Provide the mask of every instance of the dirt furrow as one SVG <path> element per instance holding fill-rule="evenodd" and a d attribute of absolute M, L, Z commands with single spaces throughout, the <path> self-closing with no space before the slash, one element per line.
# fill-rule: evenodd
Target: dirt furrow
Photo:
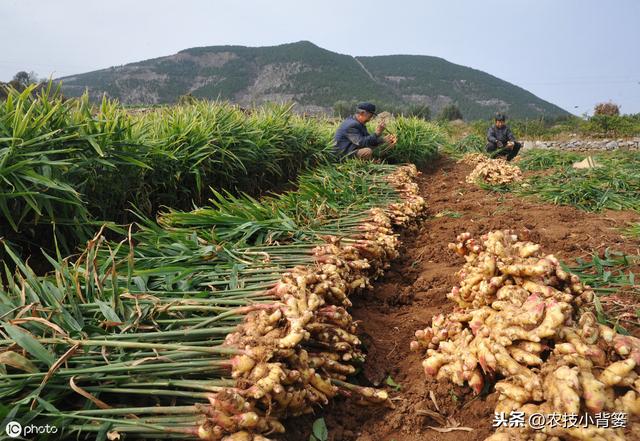
<path fill-rule="evenodd" d="M 456 282 L 455 273 L 465 262 L 447 250 L 447 244 L 465 230 L 478 235 L 497 229 L 513 229 L 524 239 L 540 243 L 545 251 L 563 259 L 584 257 L 594 250 L 601 252 L 608 248 L 632 254 L 638 253 L 640 242 L 623 236 L 619 230 L 631 222 L 640 222 L 640 215 L 628 212 L 585 213 L 570 207 L 561 207 L 506 195 L 492 194 L 464 182 L 471 167 L 443 158 L 432 172 L 426 172 L 420 179 L 421 192 L 428 205 L 427 217 L 412 228 L 402 231 L 401 256 L 371 292 L 366 292 L 354 299 L 353 316 L 360 321 L 359 335 L 367 351 L 367 359 L 364 369 L 358 376 L 362 384 L 386 386 L 391 392 L 394 408 L 359 407 L 347 400 L 338 400 L 318 414 L 289 423 L 287 441 L 308 440 L 311 424 L 315 418 L 324 417 L 332 441 L 402 441 L 433 440 L 452 441 L 462 438 L 470 441 L 483 440 L 490 434 L 496 397 L 494 393 L 474 398 L 469 388 L 426 379 L 422 370 L 420 357 L 408 350 L 414 331 L 425 327 L 434 315 L 450 311 L 453 305 L 444 297 Z M 432 416 L 435 411 L 448 420 L 448 424 L 472 428 L 471 432 L 453 431 L 443 434 L 428 427 L 441 427 L 442 420 Z M 386 382 L 399 385 L 397 392 Z"/>

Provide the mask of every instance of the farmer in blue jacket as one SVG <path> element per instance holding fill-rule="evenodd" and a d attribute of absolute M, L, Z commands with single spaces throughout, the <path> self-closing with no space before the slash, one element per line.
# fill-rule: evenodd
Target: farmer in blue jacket
<path fill-rule="evenodd" d="M 369 159 L 372 157 L 374 148 L 386 143 L 392 146 L 395 145 L 396 139 L 394 135 L 390 135 L 382 136 L 385 129 L 385 122 L 380 122 L 377 126 L 374 134 L 369 134 L 366 125 L 376 114 L 376 106 L 367 102 L 358 104 L 355 115 L 350 116 L 343 121 L 337 130 L 334 138 L 335 144 L 334 149 L 335 153 L 342 157 L 355 157 L 363 159 Z"/>
<path fill-rule="evenodd" d="M 498 112 L 495 117 L 495 125 L 490 127 L 487 134 L 487 139 L 488 143 L 486 147 L 487 152 L 491 154 L 492 157 L 505 156 L 507 161 L 510 161 L 515 158 L 522 146 L 521 142 L 517 142 L 514 135 L 509 127 L 505 124 L 505 116 Z"/>

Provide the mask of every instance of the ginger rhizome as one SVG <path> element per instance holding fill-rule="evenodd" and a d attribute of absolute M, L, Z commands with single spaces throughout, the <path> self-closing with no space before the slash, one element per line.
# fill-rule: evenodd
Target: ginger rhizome
<path fill-rule="evenodd" d="M 236 332 L 227 336 L 225 344 L 245 351 L 231 360 L 232 375 L 237 385 L 211 396 L 209 407 L 204 410 L 208 417 L 198 430 L 197 436 L 208 441 L 266 440 L 265 436 L 284 432 L 281 418 L 310 413 L 339 394 L 354 398 L 355 402 L 364 405 L 391 405 L 386 391 L 351 384 L 347 381 L 364 358 L 356 332 L 358 327 L 347 310 L 352 305 L 348 297 L 358 291 L 370 288 L 372 279 L 381 275 L 397 255 L 398 240 L 392 226 L 403 226 L 418 216 L 424 209 L 424 199 L 418 195 L 418 186 L 413 182 L 418 173 L 416 166 L 401 166 L 385 179 L 401 195 L 401 202 L 370 210 L 368 220 L 359 227 L 360 233 L 346 238 L 326 236 L 323 243 L 313 250 L 315 266 L 298 266 L 285 273 L 277 284 L 266 292 L 277 300 L 269 306 L 251 311 Z"/>
<path fill-rule="evenodd" d="M 476 240 L 468 232 L 458 236 L 456 243 L 449 244 L 450 249 L 465 258 L 466 262 L 457 275 L 461 281 L 446 296 L 458 305 L 451 314 L 434 316 L 430 327 L 417 331 L 411 349 L 425 353 L 423 368 L 427 376 L 471 387 L 475 393 L 480 393 L 489 381 L 499 394 L 495 413 L 523 412 L 527 414 L 577 414 L 606 412 L 624 412 L 630 415 L 640 415 L 640 339 L 619 334 L 609 327 L 598 323 L 592 310 L 593 290 L 583 284 L 577 276 L 565 271 L 553 255 L 544 255 L 538 244 L 522 241 L 510 231 L 494 231 Z M 528 427 L 519 429 L 501 429 L 490 440 L 529 440 L 534 441 L 587 439 L 592 440 L 627 439 L 621 430 L 603 431 L 595 427 L 563 429 L 547 427 L 538 432 Z"/>
<path fill-rule="evenodd" d="M 500 158 L 493 159 L 479 153 L 468 153 L 459 161 L 476 167 L 467 177 L 466 182 L 472 184 L 481 181 L 488 184 L 506 184 L 514 182 L 518 182 L 522 180 L 522 173 L 519 167 L 510 163 L 504 159 Z"/>

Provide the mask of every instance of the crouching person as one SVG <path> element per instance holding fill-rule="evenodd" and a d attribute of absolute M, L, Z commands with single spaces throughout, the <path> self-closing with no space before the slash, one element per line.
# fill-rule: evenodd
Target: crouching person
<path fill-rule="evenodd" d="M 370 103 L 362 103 L 357 106 L 355 114 L 345 119 L 338 128 L 334 138 L 335 142 L 334 151 L 341 157 L 355 157 L 367 160 L 372 158 L 373 154 L 373 149 L 385 143 L 391 145 L 395 145 L 395 139 L 392 135 L 382 136 L 385 129 L 385 125 L 382 121 L 377 125 L 374 134 L 369 134 L 365 124 L 375 117 L 376 106 Z"/>
<path fill-rule="evenodd" d="M 517 142 L 511 130 L 505 123 L 505 115 L 498 113 L 495 117 L 495 125 L 489 128 L 487 135 L 488 143 L 486 147 L 487 152 L 490 153 L 492 157 L 504 156 L 508 162 L 515 158 L 522 146 L 521 142 Z"/>

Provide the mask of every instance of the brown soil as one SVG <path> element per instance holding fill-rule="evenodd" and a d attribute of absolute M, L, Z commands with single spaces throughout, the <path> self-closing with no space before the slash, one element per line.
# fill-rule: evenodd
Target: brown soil
<path fill-rule="evenodd" d="M 388 386 L 395 408 L 360 407 L 347 400 L 339 399 L 318 414 L 293 421 L 288 424 L 285 441 L 308 441 L 312 422 L 319 417 L 324 417 L 332 441 L 452 441 L 462 439 L 469 441 L 483 440 L 492 433 L 492 422 L 496 393 L 474 398 L 469 388 L 428 379 L 424 376 L 419 355 L 408 350 L 415 330 L 425 328 L 435 314 L 451 311 L 452 303 L 444 297 L 456 282 L 454 274 L 465 262 L 449 251 L 446 245 L 465 230 L 478 235 L 497 229 L 513 229 L 524 239 L 540 243 L 545 251 L 565 260 L 586 256 L 594 250 L 601 252 L 609 248 L 636 255 L 640 249 L 640 241 L 621 236 L 619 228 L 640 220 L 636 213 L 625 212 L 585 213 L 570 207 L 556 206 L 506 195 L 488 193 L 464 181 L 472 167 L 443 158 L 435 171 L 421 176 L 419 183 L 428 205 L 428 218 L 402 233 L 401 256 L 371 292 L 367 292 L 354 299 L 353 316 L 360 321 L 359 334 L 367 353 L 367 361 L 358 379 L 365 385 L 384 385 L 389 376 L 402 388 L 396 392 Z M 440 414 L 473 431 L 455 431 L 442 434 L 427 427 L 441 427 L 432 417 L 424 415 L 424 410 L 436 411 L 430 392 L 439 406 Z"/>

